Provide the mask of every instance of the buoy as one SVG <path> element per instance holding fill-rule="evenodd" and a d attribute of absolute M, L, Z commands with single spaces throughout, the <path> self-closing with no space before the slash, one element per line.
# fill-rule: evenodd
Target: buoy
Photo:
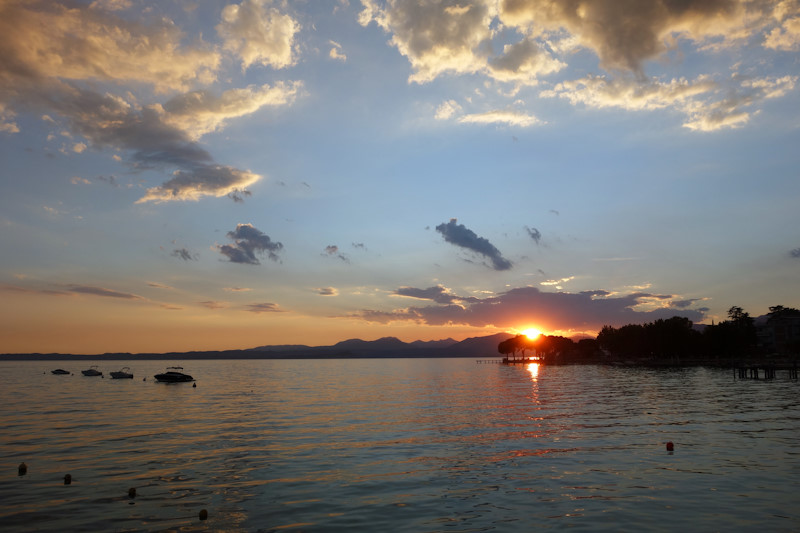
<path fill-rule="evenodd" d="M 193 388 L 196 388 L 196 383 L 193 383 Z"/>
<path fill-rule="evenodd" d="M 64 478 L 64 484 L 67 485 L 71 484 L 72 478 L 70 474 L 66 474 Z"/>
<path fill-rule="evenodd" d="M 25 475 L 27 472 L 27 467 L 26 463 L 23 462 L 19 465 L 18 470 L 18 475 L 21 476 Z"/>
<path fill-rule="evenodd" d="M 131 488 L 128 490 L 128 494 L 129 498 L 135 498 L 136 494 L 136 490 L 135 488 Z"/>
<path fill-rule="evenodd" d="M 674 451 L 674 445 L 672 441 L 668 441 L 666 444 L 666 450 L 672 452 L 670 451 Z"/>
<path fill-rule="evenodd" d="M 208 517 L 208 512 L 206 509 L 202 509 L 199 514 L 199 519 L 202 520 L 206 520 Z"/>

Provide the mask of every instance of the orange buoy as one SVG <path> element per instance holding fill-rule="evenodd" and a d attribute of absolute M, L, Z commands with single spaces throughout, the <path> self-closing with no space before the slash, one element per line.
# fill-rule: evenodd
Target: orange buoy
<path fill-rule="evenodd" d="M 72 478 L 70 474 L 66 474 L 64 478 L 64 484 L 67 485 L 71 484 L 72 480 Z"/>
<path fill-rule="evenodd" d="M 199 514 L 199 519 L 202 520 L 206 520 L 208 517 L 208 512 L 206 509 L 202 509 Z"/>
<path fill-rule="evenodd" d="M 666 444 L 666 450 L 672 452 L 670 451 L 674 451 L 674 445 L 672 441 L 668 441 Z"/>
<path fill-rule="evenodd" d="M 21 476 L 25 475 L 27 472 L 27 467 L 26 463 L 23 462 L 19 464 L 18 471 L 18 475 Z"/>

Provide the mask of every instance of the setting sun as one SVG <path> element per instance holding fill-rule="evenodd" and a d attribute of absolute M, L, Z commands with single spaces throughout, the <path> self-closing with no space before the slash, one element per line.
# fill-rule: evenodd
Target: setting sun
<path fill-rule="evenodd" d="M 529 328 L 522 331 L 522 333 L 530 339 L 534 339 L 541 335 L 541 331 L 535 328 Z"/>

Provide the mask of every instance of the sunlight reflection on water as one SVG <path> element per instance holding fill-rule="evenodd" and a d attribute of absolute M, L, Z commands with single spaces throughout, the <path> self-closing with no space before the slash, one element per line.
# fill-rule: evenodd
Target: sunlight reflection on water
<path fill-rule="evenodd" d="M 656 370 L 584 366 L 571 367 L 478 365 L 472 360 L 391 360 L 321 361 L 197 361 L 187 365 L 199 386 L 153 384 L 151 375 L 163 369 L 161 361 L 115 362 L 106 366 L 130 366 L 136 374 L 134 381 L 50 375 L 51 362 L 0 362 L 0 399 L 3 403 L 0 491 L 0 522 L 5 530 L 58 530 L 397 531 L 511 530 L 537 528 L 593 530 L 689 529 L 693 531 L 747 530 L 796 531 L 800 526 L 796 495 L 800 486 L 800 383 L 780 378 L 770 382 L 732 379 L 730 372 L 710 369 Z M 24 460 L 30 467 L 26 476 L 17 476 L 16 466 Z M 199 509 L 209 509 L 208 521 L 198 520 Z M 675 442 L 675 453 L 665 451 L 665 441 Z M 75 480 L 67 487 L 62 482 L 66 472 Z M 136 499 L 127 497 L 131 486 L 137 489 Z"/>

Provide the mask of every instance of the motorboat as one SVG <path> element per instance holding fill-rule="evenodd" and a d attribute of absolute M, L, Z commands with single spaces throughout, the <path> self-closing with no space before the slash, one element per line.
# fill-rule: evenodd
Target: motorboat
<path fill-rule="evenodd" d="M 81 371 L 84 376 L 103 376 L 102 372 L 98 370 L 98 366 L 96 365 L 92 365 L 89 369 Z"/>
<path fill-rule="evenodd" d="M 171 367 L 168 367 L 164 373 L 157 374 L 153 377 L 159 382 L 173 383 L 182 382 L 190 382 L 195 380 L 192 376 L 182 372 L 183 368 L 178 366 Z"/>
<path fill-rule="evenodd" d="M 62 369 L 59 368 L 59 369 L 52 370 L 51 373 L 55 375 L 69 375 L 70 373 L 69 371 Z"/>
<path fill-rule="evenodd" d="M 124 367 L 118 371 L 109 372 L 112 379 L 131 379 L 134 377 L 132 372 L 131 372 L 129 367 Z"/>

